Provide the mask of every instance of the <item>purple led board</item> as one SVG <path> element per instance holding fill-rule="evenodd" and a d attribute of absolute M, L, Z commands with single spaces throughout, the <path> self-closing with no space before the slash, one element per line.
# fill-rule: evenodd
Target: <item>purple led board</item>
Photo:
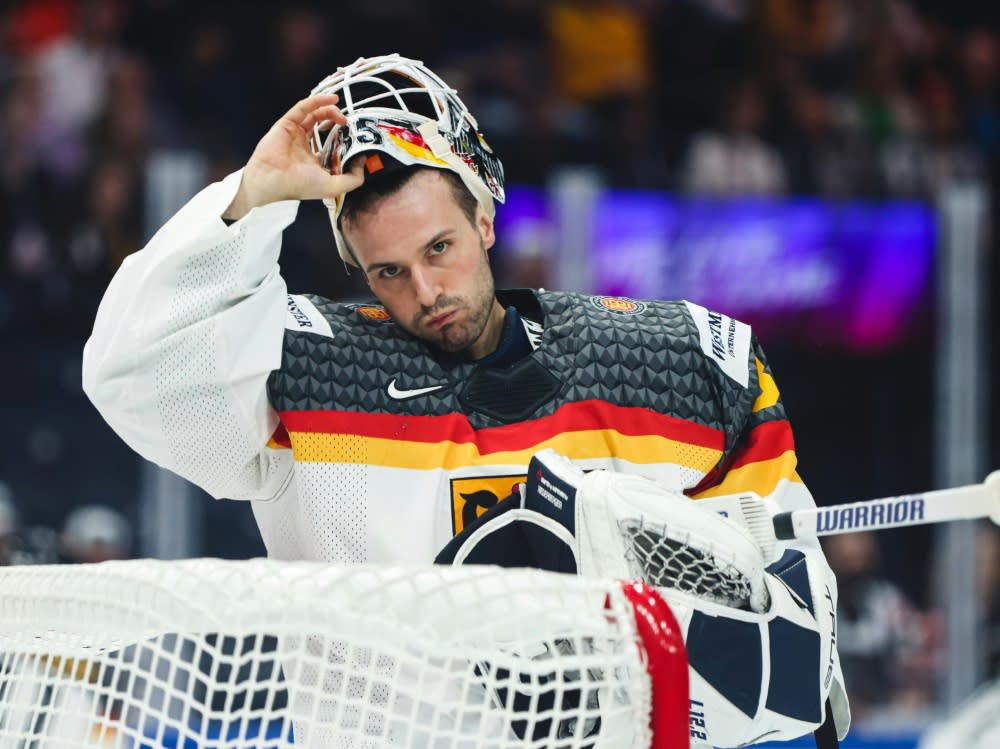
<path fill-rule="evenodd" d="M 836 348 L 854 352 L 887 350 L 928 331 L 932 308 L 932 277 L 937 226 L 932 208 L 917 202 L 830 202 L 808 198 L 774 199 L 743 198 L 722 200 L 682 199 L 655 192 L 610 191 L 602 194 L 592 215 L 592 292 L 638 298 L 687 299 L 746 321 L 767 341 L 781 340 L 817 348 Z M 509 215 L 500 214 L 499 234 L 521 223 L 548 220 L 543 192 L 528 189 L 499 210 L 515 209 Z"/>

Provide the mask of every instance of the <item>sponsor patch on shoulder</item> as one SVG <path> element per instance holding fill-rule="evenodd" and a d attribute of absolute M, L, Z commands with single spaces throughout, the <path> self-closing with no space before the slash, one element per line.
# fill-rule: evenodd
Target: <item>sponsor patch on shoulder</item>
<path fill-rule="evenodd" d="M 385 322 L 391 320 L 391 315 L 382 305 L 363 304 L 354 306 L 354 310 L 360 315 L 368 320 L 376 322 Z"/>
<path fill-rule="evenodd" d="M 302 332 L 312 332 L 332 338 L 333 334 L 329 323 L 309 299 L 299 295 L 287 295 L 287 313 L 285 326 L 287 330 L 292 330 Z"/>
<path fill-rule="evenodd" d="M 640 314 L 646 309 L 646 305 L 642 302 L 633 300 L 625 297 L 599 296 L 591 296 L 591 303 L 596 307 L 605 311 L 622 315 L 629 315 Z"/>
<path fill-rule="evenodd" d="M 751 337 L 751 328 L 746 324 L 725 315 L 707 309 L 691 302 L 685 301 L 686 306 L 698 329 L 701 346 L 705 354 L 719 366 L 725 374 L 745 388 L 749 386 L 749 356 Z"/>

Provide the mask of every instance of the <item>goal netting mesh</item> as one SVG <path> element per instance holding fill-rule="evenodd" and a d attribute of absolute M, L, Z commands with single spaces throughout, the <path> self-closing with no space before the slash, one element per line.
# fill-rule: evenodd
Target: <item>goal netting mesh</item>
<path fill-rule="evenodd" d="M 201 559 L 171 562 L 140 560 L 99 564 L 0 568 L 0 749 L 92 747 L 262 748 L 267 747 L 537 747 L 541 748 L 687 746 L 687 670 L 676 625 L 652 589 L 614 581 L 494 567 L 350 567 L 266 560 L 232 561 Z"/>

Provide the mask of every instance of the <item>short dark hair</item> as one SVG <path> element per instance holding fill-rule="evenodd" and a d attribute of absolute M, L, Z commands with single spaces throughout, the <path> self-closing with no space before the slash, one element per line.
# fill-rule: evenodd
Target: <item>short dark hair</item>
<path fill-rule="evenodd" d="M 436 171 L 448 182 L 455 200 L 470 224 L 475 225 L 478 202 L 476 198 L 466 186 L 459 175 L 449 170 L 419 165 L 415 165 L 392 170 L 373 179 L 369 177 L 362 186 L 346 194 L 338 220 L 338 226 L 343 237 L 343 226 L 345 222 L 352 221 L 360 214 L 374 211 L 377 204 L 382 200 L 398 192 L 417 174 L 422 171 Z M 344 241 L 354 261 L 360 265 L 356 256 L 345 237 Z"/>

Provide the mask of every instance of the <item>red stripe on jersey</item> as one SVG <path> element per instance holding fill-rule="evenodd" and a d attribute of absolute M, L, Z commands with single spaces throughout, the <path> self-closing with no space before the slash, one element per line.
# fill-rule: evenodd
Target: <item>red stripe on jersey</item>
<path fill-rule="evenodd" d="M 346 433 L 378 438 L 431 443 L 446 441 L 477 444 L 481 454 L 521 449 L 535 445 L 562 433 L 597 429 L 611 429 L 627 436 L 655 435 L 676 441 L 720 451 L 724 449 L 724 434 L 719 430 L 655 412 L 646 408 L 617 406 L 596 399 L 563 405 L 553 414 L 536 419 L 503 426 L 474 430 L 465 415 L 457 413 L 440 416 L 416 416 L 362 413 L 330 410 L 281 412 L 282 423 L 289 432 Z"/>
<path fill-rule="evenodd" d="M 287 430 L 283 423 L 279 422 L 271 438 L 276 444 L 286 448 L 291 448 L 291 440 Z"/>
<path fill-rule="evenodd" d="M 777 420 L 763 423 L 752 429 L 746 443 L 737 450 L 732 463 L 727 468 L 731 470 L 752 463 L 772 459 L 795 449 L 793 433 L 790 424 L 787 420 Z"/>

